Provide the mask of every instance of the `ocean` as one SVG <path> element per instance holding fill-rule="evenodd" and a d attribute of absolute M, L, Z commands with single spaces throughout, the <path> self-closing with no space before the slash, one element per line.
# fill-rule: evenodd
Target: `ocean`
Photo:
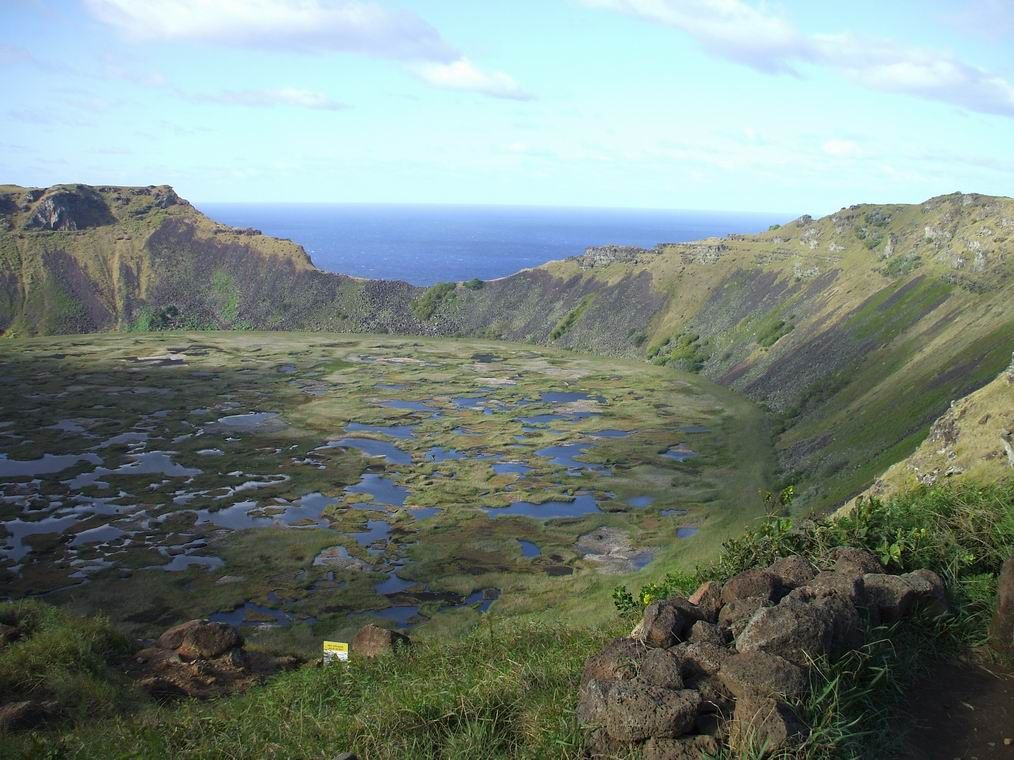
<path fill-rule="evenodd" d="M 580 254 L 589 246 L 617 244 L 651 247 L 663 242 L 682 242 L 718 235 L 758 232 L 791 218 L 784 214 L 750 214 L 695 211 L 479 206 L 320 204 L 258 204 L 208 203 L 196 205 L 208 216 L 230 226 L 256 228 L 271 236 L 291 239 L 303 246 L 319 269 L 362 277 L 404 280 L 419 286 L 474 278 L 493 279 L 553 260 Z"/>

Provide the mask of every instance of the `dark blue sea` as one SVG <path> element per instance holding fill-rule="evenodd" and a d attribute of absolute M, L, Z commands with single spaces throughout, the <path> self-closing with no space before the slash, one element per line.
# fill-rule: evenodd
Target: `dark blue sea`
<path fill-rule="evenodd" d="M 478 278 L 492 279 L 553 260 L 580 254 L 588 247 L 613 243 L 649 247 L 664 242 L 683 242 L 718 235 L 758 232 L 788 220 L 790 215 L 766 213 L 751 214 L 691 211 L 566 208 L 500 206 L 253 204 L 198 203 L 200 210 L 219 222 L 238 227 L 253 227 L 275 237 L 288 238 L 302 245 L 320 269 L 368 278 L 398 279 L 421 285 Z"/>

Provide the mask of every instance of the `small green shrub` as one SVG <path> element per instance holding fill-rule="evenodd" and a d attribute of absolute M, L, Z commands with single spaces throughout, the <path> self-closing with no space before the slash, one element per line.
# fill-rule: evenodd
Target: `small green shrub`
<path fill-rule="evenodd" d="M 485 282 L 478 278 L 473 278 L 468 280 L 463 283 L 463 287 L 472 290 L 481 290 L 485 286 Z"/>
<path fill-rule="evenodd" d="M 455 282 L 446 282 L 436 284 L 425 290 L 423 294 L 412 303 L 411 308 L 415 316 L 422 321 L 430 319 L 443 302 L 451 299 L 456 288 Z"/>
<path fill-rule="evenodd" d="M 710 351 L 697 333 L 687 332 L 682 332 L 671 337 L 664 342 L 650 347 L 647 353 L 647 357 L 654 365 L 667 366 L 692 372 L 700 372 L 704 364 L 710 356 Z"/>
<path fill-rule="evenodd" d="M 783 320 L 775 320 L 763 325 L 758 332 L 756 340 L 758 344 L 766 348 L 771 346 L 794 329 L 794 325 L 790 322 Z"/>
<path fill-rule="evenodd" d="M 909 254 L 909 255 L 890 258 L 882 269 L 882 273 L 889 277 L 899 277 L 908 274 L 921 264 L 921 257 L 916 254 Z"/>
<path fill-rule="evenodd" d="M 995 578 L 1004 560 L 1014 554 L 1014 478 L 995 485 L 981 486 L 966 484 L 920 488 L 887 500 L 861 499 L 849 514 L 799 522 L 781 515 L 778 506 L 787 506 L 793 495 L 788 489 L 764 499 L 768 516 L 757 528 L 725 542 L 720 558 L 712 565 L 699 567 L 691 578 L 679 578 L 680 588 L 688 588 L 706 580 L 724 580 L 748 568 L 768 565 L 778 558 L 798 554 L 806 557 L 819 567 L 827 566 L 829 553 L 838 546 L 855 546 L 872 551 L 891 572 L 906 572 L 926 567 L 940 574 L 965 618 L 977 621 L 965 630 L 970 642 L 985 635 L 991 597 L 988 578 Z M 639 594 L 628 595 L 636 602 L 666 580 L 644 586 Z M 614 591 L 614 600 L 625 600 L 624 589 Z"/>
<path fill-rule="evenodd" d="M 591 300 L 590 297 L 585 297 L 579 302 L 578 306 L 566 314 L 564 318 L 559 321 L 551 332 L 550 337 L 551 340 L 557 340 L 569 331 L 577 321 L 586 309 Z"/>

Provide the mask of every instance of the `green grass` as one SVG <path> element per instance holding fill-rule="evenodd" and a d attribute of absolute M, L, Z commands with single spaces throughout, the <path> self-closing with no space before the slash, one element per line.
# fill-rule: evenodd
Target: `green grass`
<path fill-rule="evenodd" d="M 57 713 L 80 722 L 123 710 L 132 698 L 124 680 L 112 670 L 110 662 L 128 654 L 129 644 L 103 616 L 77 618 L 55 607 L 34 601 L 0 603 L 0 622 L 17 625 L 21 632 L 21 638 L 0 650 L 0 691 L 4 702 L 30 700 L 55 702 Z"/>
<path fill-rule="evenodd" d="M 577 757 L 582 739 L 573 715 L 580 671 L 588 654 L 620 631 L 579 629 L 547 624 L 492 623 L 459 640 L 422 642 L 404 652 L 369 661 L 354 659 L 350 664 L 324 668 L 308 667 L 278 677 L 245 695 L 210 703 L 193 702 L 161 708 L 150 705 L 131 717 L 81 725 L 72 733 L 55 733 L 38 737 L 21 736 L 9 742 L 7 757 L 55 756 L 72 758 L 267 757 L 329 758 L 345 750 L 369 758 L 516 758 Z"/>

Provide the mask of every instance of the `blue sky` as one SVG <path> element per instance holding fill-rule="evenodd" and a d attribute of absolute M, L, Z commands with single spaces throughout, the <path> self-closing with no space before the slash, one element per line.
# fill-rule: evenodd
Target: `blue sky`
<path fill-rule="evenodd" d="M 99 184 L 170 184 L 193 201 L 286 201 L 468 203 L 678 208 L 822 214 L 856 202 L 915 202 L 952 190 L 1014 195 L 1014 3 L 1004 0 L 927 0 L 830 3 L 733 0 L 395 0 L 5 0 L 0 7 L 0 60 L 5 80 L 0 139 L 0 181 L 35 186 L 78 181 Z"/>

